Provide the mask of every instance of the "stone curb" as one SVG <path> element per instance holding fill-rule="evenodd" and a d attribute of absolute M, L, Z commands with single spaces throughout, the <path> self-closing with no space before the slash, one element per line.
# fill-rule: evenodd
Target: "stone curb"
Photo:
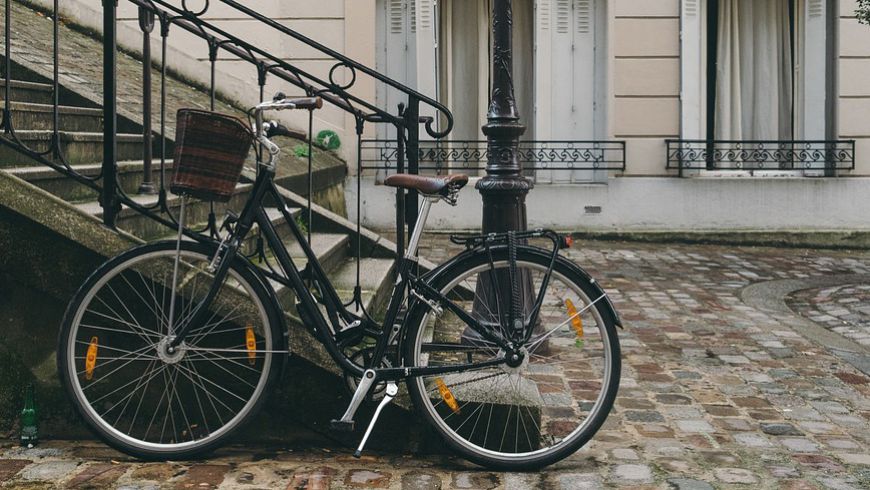
<path fill-rule="evenodd" d="M 870 283 L 870 274 L 846 274 L 844 275 L 821 276 L 803 279 L 793 279 L 769 281 L 746 286 L 740 293 L 741 300 L 746 304 L 761 311 L 777 316 L 783 325 L 810 341 L 826 347 L 831 353 L 866 374 L 870 376 L 870 349 L 827 329 L 796 313 L 786 304 L 785 297 L 797 291 L 858 283 Z M 786 321 L 782 321 L 784 316 Z"/>

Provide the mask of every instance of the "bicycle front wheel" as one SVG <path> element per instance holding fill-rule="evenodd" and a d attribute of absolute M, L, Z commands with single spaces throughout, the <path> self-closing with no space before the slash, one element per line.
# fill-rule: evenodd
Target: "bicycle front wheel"
<path fill-rule="evenodd" d="M 436 376 L 421 376 L 408 381 L 409 392 L 416 406 L 454 450 L 473 462 L 495 468 L 513 470 L 534 469 L 554 463 L 572 454 L 587 442 L 603 424 L 613 405 L 620 379 L 620 351 L 612 314 L 600 291 L 576 265 L 559 257 L 546 287 L 538 321 L 533 324 L 531 337 L 522 348 L 523 361 L 513 367 L 506 364 L 481 369 L 466 367 L 505 357 L 505 353 L 471 329 L 454 313 L 445 308 L 440 313 L 426 309 L 409 329 L 404 348 L 406 365 L 456 367 L 460 371 Z M 510 336 L 508 316 L 511 303 L 510 266 L 507 250 L 494 250 L 491 256 L 483 252 L 468 257 L 443 274 L 432 286 L 487 328 L 504 337 Z M 522 292 L 521 309 L 527 323 L 550 263 L 548 253 L 521 246 L 517 253 L 515 273 Z"/>
<path fill-rule="evenodd" d="M 60 377 L 76 407 L 90 427 L 106 442 L 123 452 L 147 459 L 185 459 L 215 448 L 256 411 L 280 370 L 277 365 L 282 338 L 277 317 L 257 276 L 239 259 L 233 263 L 210 308 L 204 324 L 193 329 L 178 348 L 168 349 L 169 338 L 189 320 L 215 280 L 208 269 L 215 248 L 183 241 L 176 271 L 176 242 L 163 242 L 136 248 L 105 263 L 84 284 L 68 307 L 59 339 L 58 364 Z"/>

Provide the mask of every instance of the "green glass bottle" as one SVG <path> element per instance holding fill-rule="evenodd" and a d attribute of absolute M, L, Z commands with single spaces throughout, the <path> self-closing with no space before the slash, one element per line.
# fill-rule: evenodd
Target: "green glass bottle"
<path fill-rule="evenodd" d="M 34 447 L 38 442 L 39 437 L 38 424 L 38 412 L 35 400 L 35 392 L 33 384 L 29 384 L 27 389 L 25 401 L 25 405 L 21 412 L 20 423 L 21 430 L 20 437 L 20 442 L 23 447 Z"/>

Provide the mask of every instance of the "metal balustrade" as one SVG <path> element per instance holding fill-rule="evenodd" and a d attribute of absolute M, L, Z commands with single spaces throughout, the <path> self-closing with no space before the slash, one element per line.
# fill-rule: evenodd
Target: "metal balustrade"
<path fill-rule="evenodd" d="M 742 140 L 685 140 L 667 139 L 667 169 L 678 170 L 681 176 L 688 170 L 741 171 L 777 171 L 792 172 L 815 171 L 822 172 L 827 176 L 835 176 L 841 171 L 853 170 L 855 166 L 855 140 L 817 140 L 770 140 L 764 141 Z"/>
<path fill-rule="evenodd" d="M 517 151 L 517 157 L 527 176 L 540 183 L 555 182 L 590 182 L 595 171 L 624 171 L 626 166 L 626 143 L 622 141 L 520 141 Z M 485 140 L 445 140 L 441 141 L 421 141 L 417 151 L 418 171 L 423 174 L 441 175 L 453 172 L 476 174 L 485 170 L 487 161 L 493 158 Z M 397 172 L 400 154 L 403 150 L 392 140 L 363 140 L 362 170 L 374 171 L 381 176 Z"/>

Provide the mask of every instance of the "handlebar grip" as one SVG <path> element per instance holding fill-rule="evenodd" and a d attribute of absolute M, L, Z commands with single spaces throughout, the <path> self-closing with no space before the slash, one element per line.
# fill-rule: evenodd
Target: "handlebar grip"
<path fill-rule="evenodd" d="M 269 122 L 266 131 L 266 135 L 268 138 L 272 138 L 276 136 L 283 136 L 302 140 L 306 139 L 306 133 L 301 131 L 294 130 L 287 127 L 276 122 Z"/>
<path fill-rule="evenodd" d="M 286 99 L 284 100 L 287 102 L 293 103 L 297 109 L 307 109 L 311 110 L 318 109 L 322 108 L 323 104 L 323 99 L 318 96 L 316 97 L 309 97 Z"/>

